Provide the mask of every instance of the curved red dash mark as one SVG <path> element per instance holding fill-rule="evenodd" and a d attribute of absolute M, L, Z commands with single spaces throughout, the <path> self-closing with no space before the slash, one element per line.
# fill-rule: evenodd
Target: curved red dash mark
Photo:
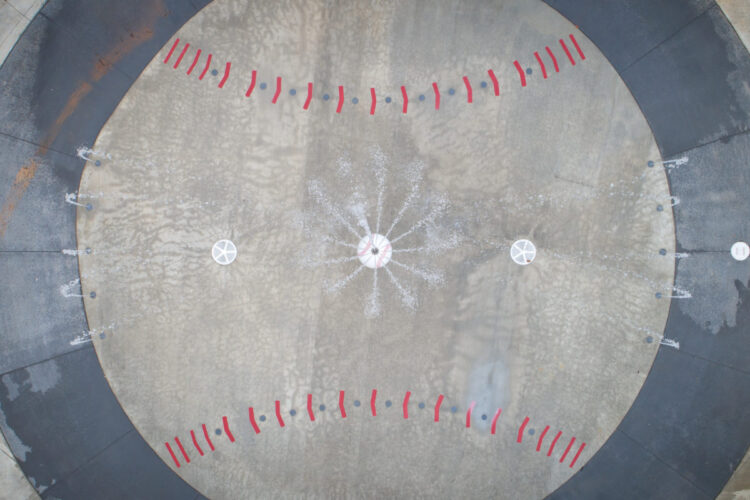
<path fill-rule="evenodd" d="M 546 434 L 551 426 L 546 426 L 539 438 L 536 450 L 538 453 L 541 449 L 541 447 Z"/>
<path fill-rule="evenodd" d="M 337 113 L 341 113 L 344 101 L 344 87 L 339 85 L 338 90 L 339 98 L 337 107 L 336 112 Z"/>
<path fill-rule="evenodd" d="M 254 89 L 256 84 L 257 72 L 256 70 L 253 70 L 251 74 L 251 81 L 249 86 L 245 94 L 245 97 L 250 97 Z"/>
<path fill-rule="evenodd" d="M 500 94 L 499 82 L 493 70 L 489 68 L 488 73 L 488 74 L 493 84 L 493 87 L 495 96 L 499 96 Z"/>
<path fill-rule="evenodd" d="M 212 451 L 216 450 L 215 449 L 209 436 L 206 425 L 202 424 L 203 433 L 206 440 L 211 450 Z"/>
<path fill-rule="evenodd" d="M 525 429 L 530 419 L 527 415 L 524 420 L 518 431 L 517 440 L 518 444 L 522 442 L 523 435 Z"/>
<path fill-rule="evenodd" d="M 308 82 L 307 91 L 307 97 L 303 107 L 304 110 L 308 110 L 312 99 L 313 93 L 313 84 L 312 82 Z"/>
<path fill-rule="evenodd" d="M 212 54 L 209 54 L 204 68 L 200 76 L 199 75 L 199 80 L 203 80 L 208 71 L 209 70 L 212 58 Z"/>
<path fill-rule="evenodd" d="M 177 468 L 180 468 L 181 466 L 169 443 L 165 441 L 165 445 L 173 460 Z"/>
<path fill-rule="evenodd" d="M 408 97 L 405 86 L 401 86 L 401 90 L 403 99 L 403 107 L 402 111 L 405 115 L 407 113 L 408 105 Z"/>
<path fill-rule="evenodd" d="M 476 402 L 472 402 L 466 414 L 466 421 L 465 425 L 467 429 L 471 427 L 471 415 L 474 408 L 475 408 Z"/>
<path fill-rule="evenodd" d="M 382 248 L 380 253 L 381 253 L 380 257 L 377 262 L 377 268 L 382 267 L 382 264 L 384 259 L 388 254 L 389 256 L 389 252 L 392 248 L 391 244 L 389 243 L 383 249 Z"/>
<path fill-rule="evenodd" d="M 517 60 L 513 62 L 519 74 L 520 79 L 521 81 L 522 87 L 526 87 L 526 75 L 521 66 L 519 62 Z"/>
<path fill-rule="evenodd" d="M 228 79 L 230 74 L 231 64 L 230 62 L 227 62 L 225 68 L 224 76 L 223 77 L 218 86 L 218 88 L 222 89 Z"/>
<path fill-rule="evenodd" d="M 315 417 L 313 412 L 312 403 L 312 394 L 308 394 L 307 397 L 307 409 L 309 417 L 311 421 L 315 421 Z"/>
<path fill-rule="evenodd" d="M 229 428 L 228 422 L 228 418 L 225 416 L 223 416 L 223 426 L 226 434 L 230 441 L 230 442 L 234 442 L 235 441 L 234 437 Z"/>
<path fill-rule="evenodd" d="M 491 433 L 493 436 L 496 432 L 496 428 L 497 422 L 502 412 L 502 409 L 498 408 L 493 418 L 491 426 Z"/>
<path fill-rule="evenodd" d="M 276 80 L 276 88 L 275 93 L 272 99 L 272 104 L 276 104 L 281 92 L 282 84 L 282 77 L 278 76 Z"/>
<path fill-rule="evenodd" d="M 435 422 L 439 422 L 439 420 L 440 408 L 444 398 L 445 397 L 441 394 L 438 398 L 435 406 L 434 413 L 434 420 Z"/>
<path fill-rule="evenodd" d="M 200 58 L 202 52 L 201 49 L 198 49 L 195 56 L 193 61 L 188 70 L 186 73 L 187 75 L 191 75 L 191 74 L 198 62 Z"/>
<path fill-rule="evenodd" d="M 432 82 L 432 86 L 435 96 L 435 109 L 438 110 L 440 109 L 440 94 L 438 86 L 436 82 Z"/>
<path fill-rule="evenodd" d="M 560 463 L 564 462 L 564 461 L 566 457 L 573 445 L 577 438 L 573 437 L 570 441 L 559 461 Z"/>
<path fill-rule="evenodd" d="M 582 443 L 572 461 L 569 467 L 572 468 L 577 461 L 586 445 L 586 443 Z"/>
<path fill-rule="evenodd" d="M 576 63 L 569 50 L 563 39 L 560 39 L 559 42 L 567 56 L 571 64 L 575 67 Z"/>
<path fill-rule="evenodd" d="M 164 58 L 164 62 L 166 65 L 173 54 L 176 48 L 179 44 L 180 40 L 181 39 L 177 38 L 174 43 L 165 59 Z"/>
<path fill-rule="evenodd" d="M 191 44 L 187 43 L 182 50 L 180 54 L 173 67 L 173 69 L 177 69 L 181 63 L 186 53 L 190 46 L 190 45 Z"/>
<path fill-rule="evenodd" d="M 201 456 L 205 455 L 198 443 L 195 434 L 193 430 L 190 431 L 190 432 L 193 444 L 198 451 L 200 455 Z"/>
<path fill-rule="evenodd" d="M 371 408 L 372 416 L 377 416 L 376 409 L 376 404 L 377 390 L 373 388 L 371 396 Z"/>
<path fill-rule="evenodd" d="M 373 115 L 375 114 L 377 98 L 376 100 L 376 92 L 374 88 L 370 88 L 371 96 L 371 103 L 370 114 Z"/>
<path fill-rule="evenodd" d="M 555 71 L 559 73 L 559 66 L 556 58 L 554 54 L 551 49 L 550 49 L 547 45 L 546 50 L 548 54 L 552 60 L 554 65 Z"/>
<path fill-rule="evenodd" d="M 472 104 L 473 100 L 473 94 L 472 87 L 469 80 L 467 76 L 464 76 L 463 79 L 467 92 L 467 102 Z"/>
<path fill-rule="evenodd" d="M 175 437 L 174 439 L 179 448 L 181 453 L 185 459 L 187 463 L 190 463 L 190 459 L 185 450 L 181 442 L 178 437 Z"/>
<path fill-rule="evenodd" d="M 280 401 L 276 400 L 278 401 L 275 401 L 275 411 L 277 419 L 281 428 L 285 426 L 285 424 L 281 414 L 280 405 Z"/>
<path fill-rule="evenodd" d="M 572 33 L 569 37 L 570 39 L 574 45 L 578 53 L 582 60 L 585 60 L 586 58 L 578 43 L 573 34 Z"/>
<path fill-rule="evenodd" d="M 345 391 L 341 390 L 339 394 L 339 407 L 341 414 L 342 418 L 346 418 L 347 416 L 345 409 L 344 404 Z"/>
<path fill-rule="evenodd" d="M 540 66 L 542 72 L 543 78 L 543 79 L 547 79 L 548 75 L 547 74 L 546 68 L 538 52 L 535 52 L 534 54 L 537 61 Z"/>
<path fill-rule="evenodd" d="M 552 442 L 548 451 L 547 456 L 550 457 L 558 440 L 561 436 L 563 431 L 559 431 Z"/>
<path fill-rule="evenodd" d="M 249 407 L 248 410 L 249 420 L 256 434 L 258 434 L 261 432 L 259 426 L 258 426 L 254 416 L 254 411 L 253 407 Z"/>
<path fill-rule="evenodd" d="M 411 393 L 410 391 L 407 391 L 403 402 L 403 415 L 404 419 L 408 419 L 408 404 Z"/>

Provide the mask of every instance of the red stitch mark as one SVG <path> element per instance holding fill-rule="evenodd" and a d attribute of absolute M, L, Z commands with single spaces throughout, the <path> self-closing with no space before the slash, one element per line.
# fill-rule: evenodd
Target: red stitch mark
<path fill-rule="evenodd" d="M 280 405 L 280 401 L 276 400 L 278 401 L 275 401 L 275 411 L 277 419 L 281 428 L 285 426 L 285 424 L 281 414 Z"/>
<path fill-rule="evenodd" d="M 488 74 L 491 80 L 492 80 L 494 91 L 495 96 L 499 96 L 500 94 L 499 82 L 493 70 L 489 68 L 488 73 Z"/>
<path fill-rule="evenodd" d="M 346 418 L 347 416 L 345 409 L 344 404 L 345 391 L 341 390 L 339 394 L 339 406 L 342 418 Z"/>
<path fill-rule="evenodd" d="M 209 436 L 206 425 L 202 424 L 203 433 L 206 440 L 211 450 L 212 451 L 216 450 L 215 449 Z"/>
<path fill-rule="evenodd" d="M 344 101 L 344 87 L 339 85 L 338 90 L 339 98 L 336 113 L 341 113 Z"/>
<path fill-rule="evenodd" d="M 229 428 L 228 422 L 228 418 L 225 416 L 223 416 L 223 426 L 226 433 L 231 443 L 235 441 L 234 437 Z"/>
<path fill-rule="evenodd" d="M 439 420 L 440 408 L 444 398 L 445 397 L 441 394 L 438 398 L 435 406 L 434 415 L 434 420 L 435 422 L 439 422 Z"/>
<path fill-rule="evenodd" d="M 181 63 L 190 45 L 191 44 L 187 43 L 182 50 L 180 54 L 173 67 L 173 69 L 177 69 Z"/>
<path fill-rule="evenodd" d="M 578 43 L 573 34 L 572 33 L 569 37 L 570 39 L 574 45 L 578 53 L 582 60 L 585 60 L 586 58 Z"/>
<path fill-rule="evenodd" d="M 551 49 L 550 49 L 547 45 L 546 50 L 548 54 L 552 60 L 554 65 L 555 71 L 559 73 L 559 66 L 556 58 L 554 54 Z"/>
<path fill-rule="evenodd" d="M 586 443 L 582 443 L 577 452 L 573 460 L 569 466 L 572 469 L 574 465 L 577 461 L 586 445 Z"/>
<path fill-rule="evenodd" d="M 209 54 L 207 59 L 206 64 L 200 76 L 199 75 L 199 80 L 203 80 L 209 69 L 212 58 L 212 54 Z"/>
<path fill-rule="evenodd" d="M 315 417 L 313 412 L 312 403 L 312 394 L 308 394 L 307 397 L 307 409 L 309 417 L 311 421 L 315 421 Z"/>
<path fill-rule="evenodd" d="M 374 88 L 370 88 L 371 96 L 371 105 L 370 114 L 373 115 L 375 114 L 377 100 L 376 99 L 376 92 Z"/>
<path fill-rule="evenodd" d="M 278 76 L 276 80 L 276 88 L 275 93 L 272 99 L 272 104 L 276 104 L 281 92 L 282 84 L 282 77 Z"/>
<path fill-rule="evenodd" d="M 173 54 L 181 39 L 177 38 L 174 43 L 165 59 L 164 58 L 164 62 L 166 65 Z"/>
<path fill-rule="evenodd" d="M 190 459 L 185 450 L 181 442 L 178 437 L 175 437 L 174 439 L 187 463 L 190 463 Z"/>
<path fill-rule="evenodd" d="M 253 407 L 249 407 L 248 410 L 249 420 L 256 434 L 258 434 L 261 432 L 259 426 L 258 426 L 254 416 L 254 411 Z"/>
<path fill-rule="evenodd" d="M 496 432 L 496 425 L 499 418 L 502 412 L 502 409 L 498 408 L 493 418 L 491 426 L 491 433 L 493 436 Z"/>
<path fill-rule="evenodd" d="M 181 466 L 177 458 L 168 442 L 165 442 L 165 445 L 173 460 L 177 468 L 180 468 Z"/>
<path fill-rule="evenodd" d="M 404 419 L 408 419 L 408 404 L 411 393 L 410 391 L 407 391 L 403 402 L 403 413 Z"/>
<path fill-rule="evenodd" d="M 562 434 L 562 431 L 559 431 L 552 442 L 547 454 L 548 457 L 551 456 L 551 455 L 558 440 Z"/>
<path fill-rule="evenodd" d="M 564 462 L 564 461 L 566 457 L 573 445 L 576 439 L 574 436 L 569 443 L 559 461 L 560 463 Z"/>
<path fill-rule="evenodd" d="M 463 76 L 463 81 L 467 90 L 467 102 L 472 104 L 473 100 L 473 93 L 471 85 L 469 80 L 467 76 Z"/>
<path fill-rule="evenodd" d="M 538 453 L 541 449 L 541 447 L 546 434 L 551 426 L 546 426 L 539 438 L 536 450 Z"/>
<path fill-rule="evenodd" d="M 230 74 L 231 64 L 230 62 L 227 62 L 225 68 L 224 76 L 223 77 L 218 86 L 218 88 L 222 89 L 228 79 Z"/>
<path fill-rule="evenodd" d="M 193 61 L 186 74 L 191 76 L 191 74 L 198 62 L 200 58 L 202 51 L 201 49 L 198 49 L 195 56 Z"/>
<path fill-rule="evenodd" d="M 193 430 L 190 431 L 190 432 L 193 444 L 198 451 L 200 455 L 201 456 L 205 455 L 198 443 L 195 434 Z"/>
<path fill-rule="evenodd" d="M 575 67 L 576 63 L 569 50 L 563 39 L 560 39 L 559 42 L 562 47 L 564 50 L 571 64 Z"/>
<path fill-rule="evenodd" d="M 522 86 L 523 87 L 527 86 L 526 85 L 526 76 L 519 62 L 517 60 L 513 62 L 519 74 Z"/>
<path fill-rule="evenodd" d="M 466 428 L 470 428 L 471 426 L 471 415 L 474 408 L 475 408 L 476 402 L 472 402 L 466 414 L 466 420 L 465 424 Z"/>
<path fill-rule="evenodd" d="M 518 444 L 522 442 L 523 435 L 525 429 L 530 419 L 527 415 L 524 420 L 518 431 L 517 440 Z"/>
<path fill-rule="evenodd" d="M 313 93 L 313 84 L 312 82 L 308 82 L 307 91 L 307 97 L 303 107 L 304 110 L 308 110 L 312 99 Z"/>
<path fill-rule="evenodd" d="M 440 109 L 440 94 L 438 86 L 436 82 L 432 82 L 432 86 L 435 96 L 435 109 L 438 110 Z"/>
<path fill-rule="evenodd" d="M 371 398 L 371 408 L 372 416 L 377 416 L 376 409 L 376 402 L 377 390 L 373 388 Z"/>
<path fill-rule="evenodd" d="M 256 84 L 257 72 L 256 70 L 253 70 L 251 74 L 251 82 L 245 94 L 245 97 L 250 97 L 254 89 Z"/>
<path fill-rule="evenodd" d="M 542 73 L 544 79 L 547 79 L 548 75 L 547 74 L 546 68 L 538 52 L 535 52 L 534 54 L 541 68 Z"/>
<path fill-rule="evenodd" d="M 401 86 L 401 90 L 403 98 L 403 113 L 405 114 L 407 113 L 408 105 L 408 97 L 405 86 Z"/>

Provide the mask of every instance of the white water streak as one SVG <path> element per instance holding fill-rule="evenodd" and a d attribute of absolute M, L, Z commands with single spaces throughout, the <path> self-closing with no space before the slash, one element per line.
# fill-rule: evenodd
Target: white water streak
<path fill-rule="evenodd" d="M 418 268 L 408 265 L 402 263 L 392 259 L 390 262 L 412 273 L 426 281 L 433 286 L 438 286 L 444 282 L 444 276 L 440 273 Z"/>
<path fill-rule="evenodd" d="M 391 240 L 392 244 L 409 235 L 426 224 L 433 222 L 440 214 L 444 212 L 447 206 L 447 201 L 441 199 L 433 209 L 422 219 L 413 225 L 408 231 L 397 237 Z"/>
<path fill-rule="evenodd" d="M 378 268 L 374 268 L 373 283 L 372 291 L 370 296 L 366 307 L 365 312 L 366 317 L 373 318 L 379 316 L 381 313 L 381 309 L 379 297 L 378 280 Z"/>
<path fill-rule="evenodd" d="M 346 219 L 339 208 L 337 208 L 326 194 L 318 181 L 311 181 L 308 185 L 308 190 L 313 199 L 332 216 L 339 220 L 347 229 L 359 239 L 363 238 L 358 232 Z"/>
<path fill-rule="evenodd" d="M 74 201 L 78 198 L 76 193 L 66 193 L 65 200 L 67 203 L 78 206 L 83 207 L 85 207 L 85 205 L 77 202 L 78 201 Z"/>
<path fill-rule="evenodd" d="M 401 285 L 400 283 L 393 274 L 388 267 L 383 267 L 394 285 L 399 291 L 401 295 L 402 304 L 406 307 L 412 310 L 416 310 L 416 300 L 411 292 Z"/>
<path fill-rule="evenodd" d="M 332 285 L 327 288 L 328 293 L 334 293 L 340 290 L 355 277 L 365 269 L 365 265 L 360 265 L 356 270 L 346 277 Z"/>

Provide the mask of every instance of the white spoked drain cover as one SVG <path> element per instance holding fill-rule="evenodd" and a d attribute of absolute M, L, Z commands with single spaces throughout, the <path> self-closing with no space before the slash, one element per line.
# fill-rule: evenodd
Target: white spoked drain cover
<path fill-rule="evenodd" d="M 737 242 L 732 245 L 731 250 L 731 254 L 734 259 L 738 261 L 743 261 L 747 259 L 750 255 L 750 246 L 745 242 Z"/>
<path fill-rule="evenodd" d="M 392 247 L 390 241 L 384 236 L 380 234 L 371 234 L 362 238 L 358 244 L 357 255 L 361 263 L 365 266 L 371 269 L 381 268 L 390 262 L 392 255 Z"/>
<path fill-rule="evenodd" d="M 229 265 L 236 259 L 237 253 L 237 248 L 233 242 L 225 239 L 217 242 L 213 245 L 212 254 L 213 259 L 220 265 Z"/>
<path fill-rule="evenodd" d="M 536 247 L 530 240 L 522 239 L 513 243 L 510 250 L 510 254 L 513 261 L 519 265 L 525 266 L 530 264 L 536 258 Z"/>

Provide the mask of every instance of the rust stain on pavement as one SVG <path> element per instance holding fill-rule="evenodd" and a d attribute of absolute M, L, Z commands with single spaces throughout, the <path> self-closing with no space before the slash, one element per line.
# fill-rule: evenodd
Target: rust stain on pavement
<path fill-rule="evenodd" d="M 105 55 L 98 58 L 92 69 L 89 81 L 81 82 L 71 95 L 42 142 L 30 160 L 20 168 L 6 197 L 0 210 L 0 239 L 4 236 L 16 207 L 23 197 L 35 176 L 40 163 L 40 157 L 45 155 L 58 136 L 67 120 L 75 111 L 80 103 L 93 89 L 92 83 L 97 82 L 109 72 L 115 64 L 139 45 L 153 37 L 154 31 L 154 26 L 159 18 L 168 16 L 169 12 L 161 0 L 155 0 L 145 15 L 141 28 L 133 31 Z"/>

